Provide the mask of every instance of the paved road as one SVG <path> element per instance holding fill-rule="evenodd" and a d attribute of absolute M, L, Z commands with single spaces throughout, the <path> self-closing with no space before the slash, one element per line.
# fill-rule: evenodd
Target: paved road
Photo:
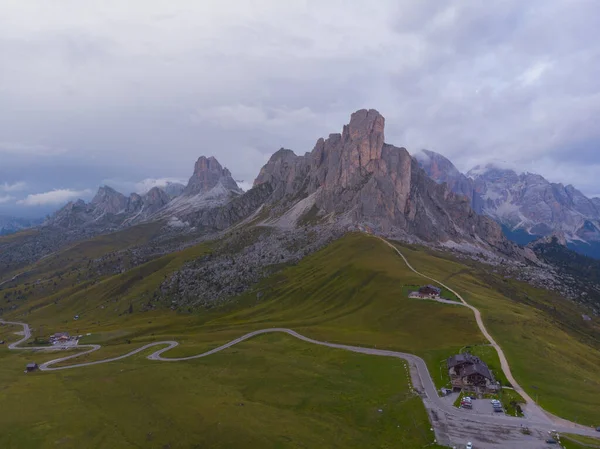
<path fill-rule="evenodd" d="M 56 359 L 39 365 L 41 371 L 54 371 L 78 368 L 122 360 L 153 347 L 165 346 L 146 357 L 150 360 L 166 362 L 181 362 L 206 357 L 228 348 L 258 335 L 277 332 L 285 333 L 308 343 L 370 355 L 400 358 L 405 360 L 409 363 L 412 383 L 416 392 L 422 397 L 428 409 L 433 410 L 439 415 L 450 416 L 470 423 L 499 426 L 508 429 L 520 429 L 521 425 L 526 425 L 543 433 L 553 430 L 564 432 L 579 433 L 583 435 L 597 436 L 594 430 L 589 428 L 576 428 L 553 425 L 546 417 L 540 421 L 538 417 L 516 418 L 504 415 L 497 416 L 475 415 L 464 410 L 455 408 L 449 403 L 440 398 L 424 360 L 412 354 L 380 349 L 352 346 L 315 340 L 300 334 L 290 329 L 282 328 L 270 328 L 251 332 L 214 349 L 198 355 L 176 358 L 165 358 L 162 354 L 178 345 L 177 341 L 166 341 L 150 343 L 121 356 L 92 362 L 87 362 L 65 366 L 55 367 L 53 365 L 91 353 L 100 349 L 100 345 L 83 345 L 78 347 L 88 349 L 87 351 Z M 0 321 L 2 323 L 23 326 L 23 336 L 20 340 L 9 345 L 10 350 L 53 350 L 47 347 L 33 347 L 21 348 L 19 345 L 31 337 L 30 327 L 25 323 Z"/>
<path fill-rule="evenodd" d="M 494 347 L 499 357 L 501 363 L 501 367 L 507 379 L 513 387 L 526 401 L 525 412 L 528 418 L 532 419 L 537 422 L 543 422 L 565 428 L 569 428 L 571 432 L 577 429 L 588 432 L 589 428 L 569 421 L 554 415 L 542 409 L 519 384 L 514 377 L 512 373 L 507 359 L 501 347 L 493 338 L 487 330 L 484 324 L 480 311 L 472 305 L 468 304 L 460 294 L 445 284 L 416 270 L 397 247 L 381 237 L 374 236 L 393 249 L 403 260 L 409 269 L 418 275 L 440 285 L 456 295 L 462 303 L 459 304 L 472 310 L 475 316 L 477 324 L 480 330 L 484 335 L 492 347 Z M 439 302 L 448 302 L 441 300 L 435 300 Z M 598 436 L 597 432 L 594 436 Z"/>

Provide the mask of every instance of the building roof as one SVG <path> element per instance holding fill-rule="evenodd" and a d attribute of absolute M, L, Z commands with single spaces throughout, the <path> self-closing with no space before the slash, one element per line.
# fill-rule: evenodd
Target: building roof
<path fill-rule="evenodd" d="M 30 368 L 36 368 L 37 366 L 37 364 L 35 363 L 30 363 L 25 367 Z"/>
<path fill-rule="evenodd" d="M 458 365 L 467 364 L 481 364 L 485 365 L 485 363 L 479 358 L 468 353 L 458 354 L 447 359 L 447 364 L 448 368 L 452 368 Z"/>
<path fill-rule="evenodd" d="M 431 285 L 427 285 L 419 288 L 419 292 L 424 293 L 434 293 L 438 295 L 441 293 L 441 289 Z"/>
<path fill-rule="evenodd" d="M 59 333 L 55 333 L 54 336 L 55 338 L 66 337 L 68 338 L 69 336 L 70 335 L 66 332 L 57 332 Z"/>
<path fill-rule="evenodd" d="M 479 374 L 488 379 L 493 380 L 492 374 L 487 366 L 482 362 L 480 363 L 467 365 L 462 372 L 462 376 L 469 376 L 475 374 Z"/>
<path fill-rule="evenodd" d="M 465 366 L 460 371 L 459 376 L 468 376 L 474 374 L 479 374 L 493 381 L 493 377 L 487 365 L 479 358 L 467 353 L 462 354 L 458 354 L 447 359 L 447 365 L 449 369 L 459 366 Z"/>

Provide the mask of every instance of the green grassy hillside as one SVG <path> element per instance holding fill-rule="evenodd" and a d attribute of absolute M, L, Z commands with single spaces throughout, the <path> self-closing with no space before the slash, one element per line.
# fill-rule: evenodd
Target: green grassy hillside
<path fill-rule="evenodd" d="M 0 373 L 2 409 L 0 416 L 0 447 L 13 448 L 140 448 L 291 448 L 314 447 L 361 448 L 420 448 L 434 441 L 421 399 L 408 391 L 405 364 L 400 360 L 376 359 L 367 356 L 315 347 L 283 335 L 262 336 L 209 358 L 183 363 L 149 362 L 141 356 L 116 363 L 54 373 L 23 373 L 22 368 L 32 357 L 0 350 Z"/>
<path fill-rule="evenodd" d="M 469 266 L 440 254 L 404 247 L 403 251 L 416 269 L 434 277 L 458 290 L 466 300 L 481 311 L 487 328 L 502 347 L 511 365 L 513 373 L 523 388 L 546 409 L 562 417 L 592 426 L 600 424 L 600 324 L 598 320 L 583 321 L 581 308 L 549 291 L 535 289 L 527 284 L 498 276 L 485 267 Z"/>
<path fill-rule="evenodd" d="M 439 387 L 446 383 L 444 360 L 465 347 L 486 344 L 470 311 L 464 307 L 406 298 L 407 287 L 429 283 L 408 270 L 402 260 L 384 243 L 367 235 L 351 234 L 263 281 L 252 290 L 221 307 L 184 313 L 163 309 L 143 312 L 141 306 L 167 272 L 211 249 L 202 245 L 155 260 L 126 273 L 105 278 L 90 285 L 65 288 L 50 298 L 38 298 L 29 310 L 18 309 L 4 316 L 29 321 L 40 334 L 66 330 L 91 334 L 85 342 L 98 342 L 106 346 L 85 359 L 92 360 L 123 354 L 146 342 L 175 339 L 182 344 L 167 356 L 192 355 L 217 346 L 252 330 L 270 327 L 287 327 L 321 340 L 411 352 L 424 357 Z M 493 335 L 505 349 L 517 380 L 544 406 L 556 414 L 590 424 L 600 421 L 598 327 L 595 322 L 583 322 L 576 306 L 550 294 L 421 249 L 402 248 L 415 267 L 447 283 L 480 309 Z M 172 401 L 160 402 L 159 408 L 170 415 L 170 424 L 178 430 L 188 425 L 186 407 L 178 409 L 178 400 L 188 403 L 199 413 L 209 415 L 216 407 L 212 401 L 226 403 L 230 391 L 249 389 L 246 372 L 261 368 L 277 377 L 280 366 L 266 362 L 272 357 L 295 366 L 297 345 L 306 346 L 283 336 L 270 336 L 228 350 L 233 355 L 225 361 L 218 356 L 200 361 L 168 364 L 169 369 L 141 358 L 64 372 L 65 379 L 94 381 L 94 395 L 85 396 L 104 417 L 109 405 L 92 401 L 94 396 L 129 389 L 142 400 L 151 387 L 136 383 L 141 373 L 161 386 L 161 394 L 172 394 Z M 211 401 L 203 402 L 199 396 L 188 395 L 185 381 L 174 373 L 187 372 L 189 366 L 209 364 L 218 372 L 239 367 L 240 375 L 231 377 L 226 386 L 212 385 Z M 264 447 L 303 447 L 296 441 L 313 442 L 311 435 L 328 435 L 317 422 L 304 421 L 291 440 L 267 440 Z M 284 429 L 299 409 L 292 409 L 289 414 L 267 414 L 269 421 L 251 421 L 254 434 L 271 438 L 275 429 Z M 356 395 L 343 383 L 350 365 L 342 363 L 326 369 L 330 391 L 336 391 L 340 399 Z M 315 355 L 298 374 L 310 376 L 311 370 L 317 372 L 327 364 L 328 350 L 309 346 L 304 351 Z M 0 350 L 6 366 L 5 377 L 21 366 L 28 357 Z M 369 357 L 355 367 L 376 366 L 391 371 L 395 362 Z M 359 442 L 371 433 L 350 419 L 348 428 Z M 269 356 L 261 362 L 243 355 L 252 346 L 259 355 L 281 350 L 280 356 Z M 275 397 L 283 395 L 275 379 L 264 383 L 265 395 Z M 49 385 L 63 374 L 41 373 L 40 388 Z M 404 381 L 384 387 L 390 396 L 407 389 Z M 305 402 L 314 396 L 303 381 L 298 381 Z M 138 375 L 120 376 L 120 369 L 133 364 Z M 28 410 L 22 410 L 23 423 L 39 422 Z M 480 352 L 493 367 L 498 363 L 496 355 Z M 75 323 L 71 314 L 80 309 L 89 310 Z M 406 435 L 407 441 L 419 441 L 420 430 Z M 323 436 L 322 447 L 334 447 L 335 433 L 329 441 Z M 237 432 L 234 422 L 222 421 L 232 435 Z M 20 391 L 23 375 L 13 379 L 15 391 Z M 168 370 L 174 381 L 162 381 L 162 370 Z M 15 424 L 0 422 L 0 435 Z M 144 437 L 144 429 L 130 437 L 132 442 Z M 205 382 L 208 374 L 200 373 L 193 382 Z M 130 413 L 143 406 L 134 401 Z M 243 433 L 249 442 L 261 442 Z M 134 303 L 133 313 L 128 313 L 129 303 Z M 402 447 L 422 447 L 409 442 Z M 371 372 L 361 381 L 368 384 Z M 398 405 L 399 413 L 404 413 L 404 405 Z M 382 440 L 377 447 L 389 447 Z M 59 425 L 48 417 L 51 426 Z"/>

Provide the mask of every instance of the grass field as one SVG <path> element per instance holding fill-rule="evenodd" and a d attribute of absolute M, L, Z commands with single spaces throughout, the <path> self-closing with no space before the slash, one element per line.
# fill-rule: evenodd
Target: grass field
<path fill-rule="evenodd" d="M 149 362 L 141 355 L 121 362 L 53 373 L 23 373 L 22 368 L 32 357 L 0 350 L 0 397 L 3 412 L 0 416 L 0 447 L 15 448 L 80 447 L 133 448 L 141 447 L 202 448 L 294 448 L 299 447 L 380 448 L 384 447 L 420 448 L 432 442 L 433 438 L 421 399 L 408 392 L 404 361 L 378 358 L 312 346 L 280 334 L 259 337 L 206 359 L 180 363 Z"/>
<path fill-rule="evenodd" d="M 422 447 L 428 436 L 419 431 L 426 421 L 424 415 L 412 427 L 405 422 L 395 429 L 405 429 L 406 444 L 400 446 L 386 424 L 375 430 L 385 438 L 372 446 L 349 443 L 370 441 L 373 416 L 362 408 L 375 406 L 368 399 L 385 393 L 391 397 L 406 391 L 406 378 L 399 375 L 402 363 L 310 346 L 283 336 L 264 336 L 235 347 L 220 355 L 192 362 L 165 364 L 147 361 L 141 356 L 107 365 L 22 377 L 22 368 L 29 357 L 0 350 L 3 359 L 0 370 L 18 394 L 29 379 L 40 378 L 37 394 L 43 394 L 44 388 L 64 389 L 72 380 L 82 403 L 89 402 L 95 415 L 83 415 L 94 424 L 88 436 L 100 447 L 109 447 L 116 437 L 134 444 L 165 447 L 173 436 L 189 426 L 214 439 L 189 439 L 182 447 L 217 447 L 221 438 L 232 447 L 245 447 L 247 441 L 262 447 L 316 447 L 354 447 Z M 140 307 L 166 274 L 184 262 L 211 250 L 203 245 L 161 258 L 123 274 L 104 278 L 100 282 L 63 289 L 50 298 L 38 298 L 29 310 L 19 309 L 6 317 L 29 322 L 39 334 L 67 330 L 73 333 L 91 333 L 85 342 L 98 342 L 106 346 L 85 359 L 95 360 L 123 354 L 150 341 L 177 340 L 182 345 L 166 355 L 171 357 L 192 355 L 215 347 L 252 330 L 270 327 L 288 327 L 320 340 L 412 352 L 424 358 L 438 386 L 448 383 L 444 360 L 467 346 L 474 347 L 498 375 L 498 356 L 479 345 L 487 343 L 477 328 L 472 312 L 464 307 L 406 298 L 406 286 L 428 283 L 408 269 L 401 259 L 382 242 L 365 235 L 351 234 L 261 282 L 252 290 L 221 307 L 184 314 L 162 309 L 142 313 Z M 600 419 L 599 353 L 594 341 L 596 330 L 574 325 L 579 311 L 569 303 L 541 292 L 422 250 L 402 248 L 414 266 L 458 290 L 469 302 L 480 308 L 491 333 L 505 349 L 517 380 L 550 411 L 565 417 L 592 424 Z M 217 413 L 223 403 L 233 418 L 251 408 L 232 404 L 248 401 L 240 392 L 250 392 L 249 379 L 254 378 L 265 396 L 285 401 L 288 394 L 279 383 L 298 396 L 289 408 L 253 408 L 251 416 L 232 421 Z M 35 412 L 19 408 L 22 434 L 26 425 L 44 422 L 40 435 L 48 429 L 63 428 L 58 418 L 41 419 Z M 133 415 L 145 407 L 130 434 L 117 425 L 121 410 L 112 418 L 110 404 Z M 399 413 L 420 414 L 412 403 L 399 398 L 392 407 Z M 0 421 L 0 435 L 20 429 L 14 421 Z M 335 393 L 338 402 L 326 400 L 322 405 L 314 404 L 324 392 Z M 353 399 L 358 415 L 348 415 L 342 400 Z M 323 387 L 313 386 L 303 376 L 323 377 Z M 51 434 L 77 442 L 87 434 L 61 436 L 62 430 Z M 323 415 L 311 421 L 301 403 Z M 151 428 L 161 429 L 162 418 L 171 426 L 148 436 Z M 76 323 L 71 316 L 78 310 L 87 310 Z M 211 399 L 192 392 L 207 390 Z M 108 420 L 115 433 L 111 434 L 102 420 Z M 288 384 L 278 377 L 283 373 L 292 380 Z M 134 313 L 125 313 L 130 303 L 134 303 Z M 189 366 L 203 368 L 194 375 Z M 361 362 L 342 362 L 359 356 Z M 189 418 L 201 416 L 200 425 Z M 157 402 L 144 402 L 147 394 Z M 215 413 L 222 421 L 208 419 Z M 128 387 L 139 393 L 125 394 Z M 276 439 L 286 429 L 286 438 Z M 338 413 L 345 421 L 334 421 Z M 347 376 L 358 381 L 346 383 Z M 88 394 L 86 384 L 94 384 Z M 340 426 L 339 435 L 331 429 Z M 359 383 L 366 390 L 359 394 Z M 0 400 L 7 393 L 0 389 Z"/>
<path fill-rule="evenodd" d="M 522 387 L 543 407 L 556 415 L 587 425 L 599 425 L 600 417 L 600 327 L 597 321 L 583 322 L 580 309 L 572 303 L 563 299 L 548 291 L 536 289 L 526 284 L 495 275 L 485 268 L 469 267 L 462 263 L 431 252 L 403 247 L 402 251 L 416 269 L 441 281 L 460 292 L 467 301 L 481 311 L 487 328 L 502 347 L 510 363 L 513 374 Z"/>
<path fill-rule="evenodd" d="M 466 309 L 406 298 L 401 287 L 409 282 L 418 283 L 419 279 L 408 271 L 402 261 L 378 241 L 360 236 L 350 236 L 266 280 L 250 292 L 224 307 L 186 315 L 166 310 L 128 313 L 104 307 L 97 313 L 83 313 L 76 323 L 71 318 L 76 309 L 97 307 L 110 297 L 109 291 L 119 291 L 120 298 L 133 298 L 158 276 L 162 279 L 162 261 L 156 271 L 143 272 L 137 282 L 129 284 L 132 273 L 111 277 L 89 287 L 85 295 L 80 291 L 64 296 L 58 306 L 51 301 L 40 299 L 41 306 L 14 318 L 26 321 L 42 334 L 65 329 L 73 333 L 92 333 L 84 342 L 97 342 L 107 346 L 82 360 L 96 360 L 126 353 L 146 342 L 175 339 L 182 345 L 169 353 L 172 357 L 196 354 L 224 343 L 251 330 L 274 326 L 290 327 L 315 338 L 365 346 L 382 347 L 419 353 L 437 370 L 439 360 L 467 345 L 483 343 L 473 318 Z M 345 414 L 343 403 L 309 407 L 324 413 L 330 408 L 331 417 L 312 419 L 302 417 L 302 407 L 280 414 L 265 412 L 264 419 L 245 423 L 256 435 L 230 428 L 226 432 L 263 447 L 421 447 L 432 440 L 419 429 L 429 429 L 420 399 L 402 397 L 407 389 L 406 373 L 393 368 L 403 369 L 402 362 L 362 356 L 363 362 L 354 363 L 356 355 L 342 353 L 335 356 L 350 361 L 329 366 L 329 350 L 274 336 L 250 341 L 232 349 L 226 365 L 219 365 L 220 355 L 189 364 L 215 364 L 215 372 L 240 369 L 239 376 L 230 377 L 231 388 L 247 389 L 245 375 L 260 358 L 246 358 L 246 348 L 252 348 L 269 359 L 281 358 L 280 364 L 261 362 L 273 378 L 261 373 L 264 395 L 284 396 L 277 376 L 289 377 L 297 386 L 288 383 L 281 386 L 305 398 L 307 405 L 319 398 L 321 391 L 303 380 L 293 381 L 299 376 L 317 376 L 322 368 L 333 378 L 326 381 L 327 390 L 341 400 L 354 398 L 365 405 L 355 407 L 361 418 L 350 418 L 347 425 L 332 417 Z M 172 382 L 166 382 L 159 372 L 186 372 L 187 363 L 163 364 L 146 361 L 141 356 L 125 361 L 56 373 L 39 373 L 41 385 L 56 377 L 74 379 L 94 384 L 94 390 L 84 399 L 108 395 L 115 386 L 101 379 L 119 373 L 123 366 L 140 364 L 146 367 L 143 376 L 164 394 L 173 394 L 176 399 L 162 406 L 179 433 L 187 418 L 177 406 L 193 388 L 175 374 Z M 369 391 L 377 385 L 387 396 L 400 398 L 381 408 L 393 407 L 400 414 L 405 413 L 409 422 L 396 423 L 396 432 L 406 432 L 405 443 L 399 445 L 396 434 L 379 427 L 371 429 L 373 417 L 364 409 L 376 395 Z M 14 372 L 17 392 L 23 378 L 21 369 L 32 356 L 5 354 L 6 360 L 14 360 L 4 375 Z M 290 439 L 270 440 L 276 429 L 286 429 L 297 413 L 300 419 Z M 300 370 L 295 351 L 299 344 L 314 358 Z M 205 386 L 215 393 L 214 401 L 227 402 L 228 386 Z M 216 406 L 210 401 L 196 403 L 198 413 L 212 414 Z M 349 383 L 354 369 L 367 369 L 360 382 Z M 138 371 L 119 388 L 137 388 Z M 21 409 L 23 423 L 38 422 L 36 415 Z M 389 380 L 380 380 L 371 370 L 380 370 L 382 375 L 389 369 Z M 0 433 L 17 427 L 4 421 L 0 426 Z M 119 407 L 128 400 L 126 395 L 112 398 Z M 108 415 L 109 407 L 104 403 L 93 407 Z M 145 441 L 146 434 L 141 431 L 130 441 Z M 222 434 L 218 433 L 207 447 L 214 447 Z M 124 406 L 129 411 L 142 406 L 138 403 Z M 236 447 L 253 447 L 223 439 Z M 356 396 L 360 383 L 364 389 L 364 396 Z M 204 373 L 194 381 L 205 382 Z M 261 409 L 253 409 L 254 420 Z M 281 368 L 282 364 L 290 364 L 288 371 Z M 281 351 L 279 356 L 270 355 L 272 351 Z M 60 426 L 48 418 L 51 426 Z M 257 300 L 258 290 L 264 294 Z M 121 292 L 121 285 L 130 286 Z M 79 434 L 72 441 L 81 441 Z M 429 328 L 439 329 L 434 334 Z"/>
<path fill-rule="evenodd" d="M 593 438 L 579 435 L 571 434 L 561 434 L 561 442 L 566 449 L 580 449 L 587 448 L 585 449 L 593 448 L 597 449 L 600 448 L 600 438 Z"/>

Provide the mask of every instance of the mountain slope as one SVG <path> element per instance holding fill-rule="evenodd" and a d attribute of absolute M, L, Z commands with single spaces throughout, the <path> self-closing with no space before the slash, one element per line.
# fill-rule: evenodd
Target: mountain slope
<path fill-rule="evenodd" d="M 82 200 L 70 202 L 51 217 L 44 225 L 66 229 L 88 228 L 103 232 L 113 230 L 125 225 L 129 225 L 147 220 L 170 201 L 169 197 L 164 191 L 157 187 L 153 188 L 144 195 L 134 193 L 127 197 L 108 186 L 104 186 L 99 188 L 97 193 L 90 203 L 86 203 Z"/>
<path fill-rule="evenodd" d="M 346 225 L 366 225 L 386 235 L 414 236 L 423 241 L 453 245 L 464 242 L 483 248 L 491 248 L 512 254 L 515 250 L 503 237 L 500 227 L 490 219 L 474 213 L 467 198 L 453 193 L 447 186 L 435 184 L 403 148 L 384 143 L 384 118 L 376 110 L 361 110 L 354 113 L 341 134 L 330 134 L 327 139 L 319 139 L 312 152 L 300 157 L 289 150 L 282 149 L 274 154 L 256 179 L 254 185 L 269 184 L 274 190 L 267 202 L 271 212 L 269 224 L 283 227 L 296 225 L 309 211 L 319 219 Z"/>
<path fill-rule="evenodd" d="M 483 210 L 483 202 L 479 193 L 475 191 L 473 180 L 460 172 L 451 161 L 440 154 L 427 150 L 422 150 L 414 154 L 414 157 L 418 162 L 420 166 L 427 174 L 431 178 L 440 183 L 446 183 L 451 190 L 456 193 L 467 197 L 471 202 L 471 206 L 474 211 L 481 214 Z"/>
<path fill-rule="evenodd" d="M 451 190 L 470 199 L 474 210 L 492 218 L 503 226 L 505 233 L 510 239 L 523 244 L 558 231 L 565 233 L 570 248 L 582 253 L 600 257 L 600 200 L 588 198 L 571 185 L 551 183 L 542 176 L 530 173 L 517 173 L 513 170 L 490 164 L 483 166 L 477 166 L 464 175 L 444 156 L 424 149 L 415 156 L 421 166 L 433 180 L 439 183 L 446 183 Z"/>
<path fill-rule="evenodd" d="M 480 194 L 484 201 L 484 212 L 513 229 L 523 229 L 533 235 L 546 235 L 554 231 L 564 231 L 570 240 L 600 241 L 599 223 L 600 212 L 592 202 L 571 185 L 566 186 L 549 182 L 542 176 L 530 173 L 518 174 L 512 170 L 502 169 L 489 165 L 471 170 L 467 175 L 473 178 L 475 191 Z"/>
<path fill-rule="evenodd" d="M 600 261 L 578 253 L 568 248 L 566 239 L 563 233 L 556 233 L 533 242 L 528 245 L 536 254 L 540 259 L 558 269 L 562 284 L 579 293 L 577 301 L 587 305 L 600 314 Z"/>
<path fill-rule="evenodd" d="M 213 156 L 209 157 L 201 156 L 195 164 L 194 171 L 184 191 L 157 215 L 162 218 L 169 217 L 175 217 L 179 218 L 188 217 L 200 211 L 221 206 L 243 193 L 233 178 L 230 171 L 222 166 Z"/>

